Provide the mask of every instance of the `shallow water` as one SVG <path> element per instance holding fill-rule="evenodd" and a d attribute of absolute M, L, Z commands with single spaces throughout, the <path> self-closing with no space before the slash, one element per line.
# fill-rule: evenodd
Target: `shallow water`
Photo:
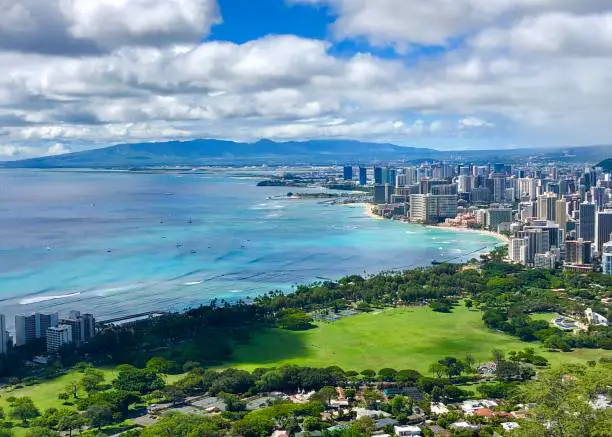
<path fill-rule="evenodd" d="M 93 312 L 99 320 L 148 310 L 179 310 L 218 298 L 232 300 L 253 296 L 278 288 L 289 290 L 294 284 L 358 273 L 427 265 L 433 260 L 461 260 L 475 256 L 474 251 L 490 248 L 498 242 L 494 238 L 476 233 L 449 231 L 369 218 L 360 206 L 327 206 L 312 200 L 268 199 L 286 194 L 289 188 L 255 187 L 257 180 L 227 174 L 141 174 L 116 172 L 0 170 L 0 313 L 7 315 L 7 324 L 11 327 L 13 314 L 42 310 L 66 312 L 72 309 Z"/>

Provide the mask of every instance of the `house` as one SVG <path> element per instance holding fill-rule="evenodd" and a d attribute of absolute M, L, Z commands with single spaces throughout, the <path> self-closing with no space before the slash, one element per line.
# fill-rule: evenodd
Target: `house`
<path fill-rule="evenodd" d="M 429 429 L 433 432 L 435 436 L 444 437 L 450 437 L 450 432 L 444 428 L 438 425 L 429 425 Z"/>
<path fill-rule="evenodd" d="M 383 429 L 388 426 L 395 426 L 399 424 L 400 423 L 396 420 L 391 418 L 382 418 L 384 419 L 379 419 L 375 421 L 375 430 L 379 430 Z"/>
<path fill-rule="evenodd" d="M 343 408 L 348 408 L 349 406 L 349 401 L 346 399 L 332 399 L 328 405 L 332 408 L 338 409 Z"/>
<path fill-rule="evenodd" d="M 479 408 L 473 412 L 474 415 L 488 419 L 492 418 L 494 415 L 492 411 L 488 408 L 484 407 L 480 407 L 482 408 Z"/>
<path fill-rule="evenodd" d="M 506 431 L 509 431 L 514 430 L 520 428 L 520 426 L 518 423 L 514 422 L 506 422 L 501 424 L 502 428 Z"/>
<path fill-rule="evenodd" d="M 465 429 L 474 431 L 479 429 L 479 425 L 473 425 L 465 421 L 459 421 L 450 425 L 450 428 L 457 429 L 462 430 L 460 429 Z"/>
<path fill-rule="evenodd" d="M 438 402 L 439 403 L 432 402 L 430 407 L 431 411 L 432 414 L 439 415 L 445 414 L 449 412 L 450 411 L 446 406 L 444 403 Z"/>
<path fill-rule="evenodd" d="M 422 392 L 416 387 L 412 386 L 410 387 L 390 387 L 383 390 L 385 397 L 390 398 L 397 396 L 406 396 L 411 398 L 416 401 L 422 401 L 424 398 Z"/>
<path fill-rule="evenodd" d="M 478 370 L 479 374 L 484 375 L 494 375 L 496 372 L 497 364 L 494 362 L 489 362 L 483 364 L 478 367 Z"/>
<path fill-rule="evenodd" d="M 467 400 L 462 403 L 461 407 L 462 411 L 466 414 L 471 414 L 475 411 L 481 407 L 481 405 L 480 401 L 474 400 Z"/>
<path fill-rule="evenodd" d="M 276 430 L 278 431 L 274 431 L 274 433 L 270 436 L 273 437 L 290 437 L 289 432 L 282 430 Z"/>
<path fill-rule="evenodd" d="M 394 434 L 399 437 L 420 437 L 421 435 L 421 429 L 417 426 L 412 426 L 408 425 L 410 426 L 395 426 L 394 429 Z"/>
<path fill-rule="evenodd" d="M 388 413 L 383 411 L 375 410 L 371 410 L 364 408 L 357 407 L 359 408 L 354 408 L 353 410 L 356 414 L 356 418 L 359 419 L 363 417 L 378 418 L 384 418 L 389 417 L 392 415 Z"/>
<path fill-rule="evenodd" d="M 591 308 L 587 308 L 585 311 L 585 315 L 587 320 L 590 325 L 603 326 L 607 326 L 608 324 L 608 319 L 603 316 L 597 313 L 593 312 Z"/>

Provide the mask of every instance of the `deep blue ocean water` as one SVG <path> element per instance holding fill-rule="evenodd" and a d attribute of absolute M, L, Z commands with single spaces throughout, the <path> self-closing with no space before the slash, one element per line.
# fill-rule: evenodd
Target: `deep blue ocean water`
<path fill-rule="evenodd" d="M 259 179 L 230 174 L 148 174 L 116 172 L 0 170 L 0 313 L 7 315 L 7 325 L 12 326 L 13 314 L 44 310 L 66 312 L 72 309 L 91 312 L 100 320 L 150 310 L 179 310 L 218 298 L 232 300 L 249 297 L 278 288 L 290 290 L 292 285 L 324 278 L 338 279 L 341 275 L 426 265 L 433 260 L 460 260 L 473 257 L 476 250 L 493 247 L 497 242 L 494 238 L 476 233 L 454 232 L 371 218 L 362 206 L 324 205 L 315 200 L 275 199 L 291 189 L 255 186 Z"/>

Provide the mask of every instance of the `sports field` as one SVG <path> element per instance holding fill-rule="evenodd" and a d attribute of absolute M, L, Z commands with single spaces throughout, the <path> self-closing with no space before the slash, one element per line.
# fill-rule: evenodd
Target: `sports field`
<path fill-rule="evenodd" d="M 469 310 L 463 306 L 458 306 L 449 314 L 434 312 L 428 307 L 392 309 L 345 318 L 332 323 L 320 323 L 316 329 L 299 332 L 271 329 L 255 334 L 249 343 L 238 346 L 234 354 L 234 359 L 224 366 L 235 366 L 248 369 L 286 364 L 306 365 L 319 367 L 337 365 L 346 370 L 378 369 L 388 367 L 399 369 L 414 369 L 426 373 L 431 363 L 445 356 L 465 357 L 466 353 L 471 353 L 480 363 L 489 360 L 493 349 L 508 351 L 534 347 L 538 353 L 547 357 L 553 365 L 562 362 L 585 362 L 589 360 L 596 360 L 604 356 L 612 357 L 612 351 L 582 349 L 571 353 L 553 353 L 545 351 L 536 343 L 526 343 L 508 335 L 488 329 L 481 320 L 482 312 L 475 310 Z"/>

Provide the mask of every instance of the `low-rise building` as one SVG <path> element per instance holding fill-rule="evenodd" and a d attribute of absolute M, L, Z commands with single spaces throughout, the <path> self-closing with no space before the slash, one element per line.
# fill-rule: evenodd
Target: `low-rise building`
<path fill-rule="evenodd" d="M 420 437 L 421 433 L 421 429 L 417 426 L 413 426 L 410 425 L 406 426 L 395 426 L 394 429 L 394 434 L 399 437 Z"/>
<path fill-rule="evenodd" d="M 585 311 L 585 315 L 589 324 L 591 325 L 600 326 L 607 326 L 608 322 L 607 318 L 595 312 L 593 312 L 591 308 L 587 308 Z"/>

